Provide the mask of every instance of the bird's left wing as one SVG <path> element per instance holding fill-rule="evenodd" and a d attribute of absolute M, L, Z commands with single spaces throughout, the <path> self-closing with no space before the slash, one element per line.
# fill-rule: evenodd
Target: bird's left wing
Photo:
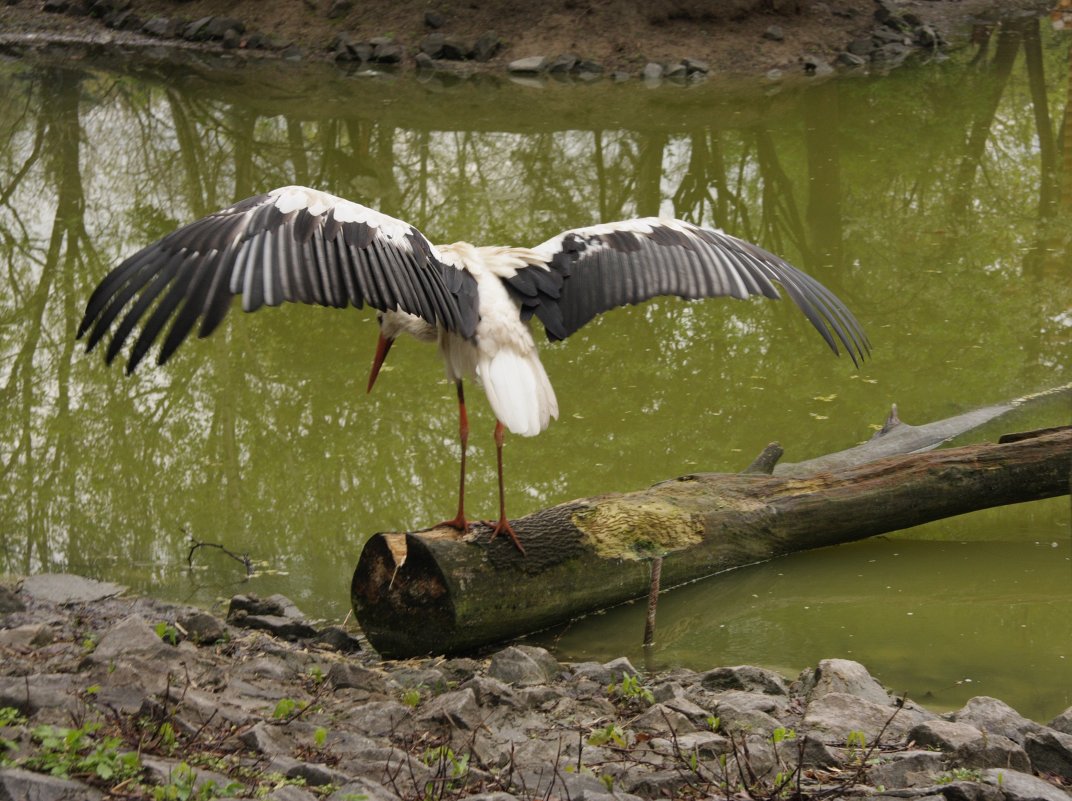
<path fill-rule="evenodd" d="M 504 279 L 522 305 L 524 316 L 536 315 L 545 326 L 549 340 L 563 340 L 599 313 L 621 306 L 639 303 L 663 294 L 690 299 L 725 296 L 743 299 L 754 294 L 776 299 L 780 296 L 773 283 L 778 282 L 837 354 L 839 340 L 855 363 L 869 352 L 870 344 L 854 316 L 830 290 L 808 275 L 760 247 L 724 233 L 668 218 L 643 218 L 568 230 L 532 249 L 543 263 L 518 271 L 516 276 Z"/>
<path fill-rule="evenodd" d="M 171 324 L 156 361 L 163 364 L 200 320 L 199 337 L 208 336 L 224 318 L 235 296 L 241 296 L 245 312 L 287 301 L 337 307 L 369 305 L 381 310 L 399 309 L 471 338 L 477 325 L 475 286 L 466 285 L 466 274 L 444 264 L 423 234 L 411 225 L 366 207 L 321 191 L 290 185 L 248 199 L 182 227 L 126 259 L 106 277 L 90 297 L 77 336 L 88 334 L 87 349 L 92 351 L 119 318 L 105 355 L 110 364 L 141 320 L 146 317 L 128 358 L 127 372 L 133 371 L 170 320 Z"/>

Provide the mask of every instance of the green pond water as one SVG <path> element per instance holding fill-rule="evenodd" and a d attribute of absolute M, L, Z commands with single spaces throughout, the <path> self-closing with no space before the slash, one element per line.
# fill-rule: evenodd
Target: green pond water
<path fill-rule="evenodd" d="M 559 397 L 562 418 L 537 439 L 507 439 L 508 509 L 514 517 L 575 497 L 635 489 L 690 471 L 740 471 L 770 440 L 780 441 L 794 462 L 867 440 L 895 402 L 905 422 L 921 423 L 1072 382 L 1072 131 L 1066 131 L 1070 42 L 1033 19 L 996 29 L 987 46 L 885 76 L 772 86 L 762 84 L 529 86 L 493 79 L 452 83 L 275 65 L 177 69 L 141 62 L 106 65 L 8 62 L 0 74 L 0 572 L 72 571 L 125 583 L 138 591 L 208 606 L 237 592 L 286 593 L 313 617 L 343 618 L 351 576 L 365 538 L 377 531 L 419 528 L 454 514 L 458 454 L 455 398 L 433 348 L 399 342 L 372 395 L 363 392 L 377 331 L 370 311 L 289 307 L 231 316 L 211 339 L 188 342 L 164 369 L 149 364 L 130 378 L 75 342 L 74 333 L 90 291 L 117 261 L 178 225 L 253 193 L 292 182 L 317 186 L 404 218 L 438 242 L 533 245 L 566 228 L 657 212 L 717 226 L 788 257 L 843 297 L 871 336 L 875 354 L 860 369 L 832 355 L 791 303 L 660 300 L 607 314 L 542 355 Z M 995 695 L 1045 721 L 1072 704 L 1072 556 L 1069 500 L 1061 498 L 956 517 L 850 546 L 818 550 L 739 570 L 669 592 L 662 598 L 656 646 L 642 653 L 643 604 L 620 607 L 533 638 L 565 659 L 608 659 L 622 654 L 656 668 L 755 663 L 794 673 L 828 656 L 858 659 L 889 687 L 937 708 L 954 708 L 973 695 Z M 470 515 L 495 515 L 494 422 L 480 392 L 471 387 Z M 960 441 L 1070 422 L 1067 393 Z M 259 568 L 254 578 L 218 549 L 200 549 L 187 564 L 191 537 L 252 556 Z"/>

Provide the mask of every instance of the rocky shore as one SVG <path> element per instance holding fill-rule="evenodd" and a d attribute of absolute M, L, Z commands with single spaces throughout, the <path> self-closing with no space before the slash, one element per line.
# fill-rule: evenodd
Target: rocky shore
<path fill-rule="evenodd" d="M 333 61 L 349 72 L 405 71 L 465 77 L 499 71 L 527 81 L 533 78 L 586 82 L 599 80 L 689 83 L 703 80 L 710 74 L 827 74 L 839 69 L 887 71 L 914 56 L 930 58 L 940 55 L 953 40 L 967 41 L 971 27 L 991 25 L 1005 14 L 1042 13 L 1051 3 L 1045 0 L 742 0 L 718 3 L 673 1 L 638 4 L 605 0 L 568 0 L 562 6 L 504 1 L 464 5 L 415 2 L 355 3 L 350 0 L 307 0 L 303 3 L 252 3 L 247 0 L 9 0 L 0 7 L 0 53 L 21 57 L 42 49 L 69 48 L 76 58 L 85 53 L 141 54 L 152 59 L 199 62 L 206 57 L 285 59 L 291 61 Z"/>
<path fill-rule="evenodd" d="M 998 699 L 979 697 L 945 716 L 891 695 L 859 663 L 829 658 L 792 680 L 762 668 L 741 666 L 643 676 L 628 662 L 564 664 L 539 647 L 510 646 L 484 657 L 383 662 L 347 630 L 306 620 L 287 598 L 234 597 L 225 621 L 199 609 L 122 595 L 122 587 L 75 577 L 44 575 L 0 586 L 0 800 L 269 798 L 275 801 L 393 801 L 397 799 L 569 799 L 573 801 L 648 798 L 847 798 L 1008 801 L 1072 799 L 1072 708 L 1047 725 L 1026 719 Z"/>

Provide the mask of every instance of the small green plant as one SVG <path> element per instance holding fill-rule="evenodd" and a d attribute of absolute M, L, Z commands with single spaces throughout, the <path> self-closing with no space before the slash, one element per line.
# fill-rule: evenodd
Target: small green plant
<path fill-rule="evenodd" d="M 323 727 L 317 727 L 314 733 L 314 741 L 316 749 L 322 749 L 326 743 L 328 735 L 328 730 Z"/>
<path fill-rule="evenodd" d="M 712 715 L 706 718 L 706 722 L 711 731 L 718 731 L 721 726 L 721 720 L 719 716 Z"/>
<path fill-rule="evenodd" d="M 783 727 L 778 727 L 773 730 L 771 737 L 773 743 L 777 744 L 784 741 L 791 741 L 796 739 L 796 734 L 795 729 Z"/>
<path fill-rule="evenodd" d="M 427 766 L 442 765 L 449 770 L 449 777 L 453 779 L 460 779 L 468 772 L 469 754 L 457 756 L 449 746 L 442 745 L 434 748 L 427 749 L 422 756 L 422 760 Z"/>
<path fill-rule="evenodd" d="M 650 689 L 644 686 L 636 675 L 624 675 L 619 683 L 609 685 L 608 690 L 609 694 L 628 702 L 645 702 L 649 704 L 654 702 L 654 696 Z"/>
<path fill-rule="evenodd" d="M 25 717 L 20 713 L 18 709 L 11 707 L 0 707 L 0 728 L 13 725 L 17 725 L 25 722 Z"/>
<path fill-rule="evenodd" d="M 957 767 L 942 775 L 936 780 L 938 784 L 949 784 L 956 781 L 964 781 L 977 782 L 982 781 L 982 774 L 980 770 L 968 768 Z"/>
<path fill-rule="evenodd" d="M 866 748 L 867 744 L 866 734 L 864 732 L 857 730 L 853 730 L 848 733 L 846 741 L 847 748 L 852 749 L 861 749 Z"/>
<path fill-rule="evenodd" d="M 278 701 L 272 712 L 271 718 L 283 720 L 291 718 L 305 711 L 309 707 L 309 702 L 300 702 L 288 697 L 284 697 Z"/>
<path fill-rule="evenodd" d="M 307 674 L 315 686 L 323 683 L 326 677 L 322 668 L 318 665 L 314 665 L 308 668 Z"/>
<path fill-rule="evenodd" d="M 240 782 L 230 782 L 221 786 L 211 779 L 198 783 L 196 771 L 183 761 L 170 774 L 168 783 L 152 788 L 152 801 L 210 801 L 217 798 L 232 796 L 246 789 Z"/>
<path fill-rule="evenodd" d="M 177 646 L 179 639 L 179 633 L 176 627 L 166 622 L 159 622 L 154 625 L 154 630 L 159 638 L 173 646 Z"/>
<path fill-rule="evenodd" d="M 415 708 L 421 703 L 421 694 L 419 690 L 414 688 L 412 688 L 403 692 L 401 699 L 402 703 L 410 707 Z"/>
<path fill-rule="evenodd" d="M 589 745 L 596 746 L 611 745 L 623 748 L 627 747 L 627 742 L 624 731 L 618 724 L 610 723 L 605 728 L 596 731 L 591 734 L 587 741 Z"/>
<path fill-rule="evenodd" d="M 97 643 L 97 639 L 96 635 L 91 633 L 91 634 L 86 635 L 81 644 L 83 651 L 88 654 L 95 650 Z"/>
<path fill-rule="evenodd" d="M 25 760 L 24 765 L 28 768 L 63 778 L 74 775 L 95 776 L 104 781 L 119 781 L 135 777 L 142 770 L 137 752 L 120 752 L 122 741 L 115 737 L 105 737 L 98 740 L 94 737 L 101 724 L 88 723 L 78 728 L 67 728 L 45 725 L 34 728 L 31 733 L 32 738 L 40 745 L 40 750 Z"/>

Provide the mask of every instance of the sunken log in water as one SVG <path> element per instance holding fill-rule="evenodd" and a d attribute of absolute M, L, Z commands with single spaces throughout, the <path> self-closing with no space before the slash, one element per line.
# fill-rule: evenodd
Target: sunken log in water
<path fill-rule="evenodd" d="M 650 578 L 650 558 L 663 555 L 662 581 L 664 588 L 797 551 L 848 542 L 979 509 L 1069 494 L 1072 477 L 1072 426 L 1001 444 L 984 444 L 897 456 L 804 476 L 752 474 L 696 474 L 661 483 L 643 491 L 586 498 L 543 510 L 513 522 L 527 552 L 523 556 L 505 537 L 489 542 L 489 528 L 475 525 L 466 537 L 447 527 L 416 533 L 380 533 L 367 541 L 355 571 L 351 592 L 354 611 L 371 644 L 385 656 L 396 658 L 429 653 L 458 653 L 527 633 L 646 594 Z"/>

